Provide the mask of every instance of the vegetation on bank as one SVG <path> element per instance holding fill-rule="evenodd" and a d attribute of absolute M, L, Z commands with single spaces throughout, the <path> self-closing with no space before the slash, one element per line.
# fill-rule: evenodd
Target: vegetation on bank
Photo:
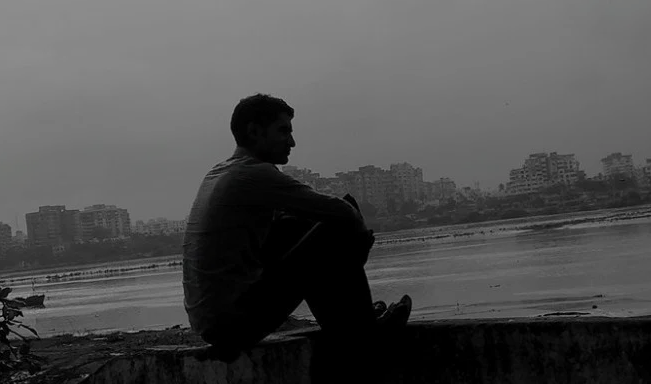
<path fill-rule="evenodd" d="M 55 254 L 51 247 L 15 247 L 8 250 L 6 257 L 0 260 L 0 269 L 53 267 L 58 266 L 88 264 L 112 261 L 116 261 L 173 255 L 181 253 L 183 234 L 172 234 L 168 235 L 134 235 L 126 239 L 107 240 L 93 243 L 69 244 L 63 252 Z"/>
<path fill-rule="evenodd" d="M 360 206 L 370 226 L 378 232 L 386 232 L 423 227 L 476 223 L 509 219 L 616 208 L 632 207 L 651 203 L 651 191 L 638 188 L 632 179 L 618 178 L 608 181 L 600 181 L 584 180 L 571 187 L 555 186 L 534 194 L 496 197 L 480 195 L 469 197 L 460 194 L 454 199 L 450 199 L 437 206 L 420 207 L 413 202 L 408 202 L 399 207 L 390 207 L 388 215 L 378 217 L 376 208 L 366 203 Z"/>
<path fill-rule="evenodd" d="M 613 208 L 637 206 L 651 203 L 651 191 L 638 189 L 633 180 L 619 178 L 608 181 L 582 181 L 571 187 L 555 186 L 536 194 L 496 197 L 467 194 L 461 194 L 437 206 L 421 206 L 412 200 L 400 205 L 393 201 L 389 201 L 389 215 L 380 215 L 375 207 L 367 203 L 361 203 L 360 207 L 367 221 L 368 227 L 373 228 L 377 233 L 416 228 L 487 222 L 491 221 Z M 127 239 L 108 239 L 93 243 L 69 244 L 64 251 L 55 254 L 51 247 L 28 248 L 24 247 L 15 247 L 8 250 L 4 258 L 0 258 L 0 268 L 4 270 L 17 269 L 25 269 L 88 264 L 181 254 L 182 234 L 169 235 L 134 235 Z"/>
<path fill-rule="evenodd" d="M 0 378 L 3 382 L 10 377 L 12 373 L 22 370 L 27 371 L 32 374 L 40 370 L 42 359 L 32 354 L 30 348 L 30 343 L 32 339 L 24 334 L 23 330 L 28 331 L 38 339 L 38 334 L 36 330 L 26 325 L 19 319 L 24 316 L 20 308 L 25 305 L 24 301 L 9 298 L 9 294 L 13 291 L 11 288 L 0 286 Z M 13 336 L 19 338 L 22 343 L 17 346 L 15 341 L 9 339 Z"/>

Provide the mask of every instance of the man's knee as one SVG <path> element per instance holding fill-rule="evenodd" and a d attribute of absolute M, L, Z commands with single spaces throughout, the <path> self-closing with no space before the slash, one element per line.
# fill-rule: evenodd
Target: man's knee
<path fill-rule="evenodd" d="M 339 226 L 323 224 L 323 227 L 316 230 L 312 239 L 307 239 L 311 249 L 316 253 L 324 255 L 323 259 L 325 262 L 338 263 L 355 262 L 364 264 L 372 246 L 372 242 L 369 237 L 368 233 L 362 232 L 352 227 Z"/>

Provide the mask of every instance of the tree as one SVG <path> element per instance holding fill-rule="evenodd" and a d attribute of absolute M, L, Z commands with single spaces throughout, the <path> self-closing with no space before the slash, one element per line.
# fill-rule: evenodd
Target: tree
<path fill-rule="evenodd" d="M 637 205 L 642 203 L 643 202 L 642 198 L 638 192 L 636 191 L 629 191 L 625 197 L 624 196 L 624 200 L 625 204 L 630 205 Z"/>
<path fill-rule="evenodd" d="M 590 180 L 582 180 L 577 183 L 576 186 L 579 190 L 586 192 L 593 193 L 606 192 L 608 191 L 608 187 L 606 183 L 602 181 Z"/>
<path fill-rule="evenodd" d="M 387 201 L 387 210 L 390 215 L 396 214 L 398 212 L 398 208 L 396 200 L 393 198 L 388 198 Z"/>
<path fill-rule="evenodd" d="M 418 203 L 413 200 L 408 200 L 402 204 L 400 211 L 403 214 L 410 214 L 414 213 L 418 210 L 419 206 Z"/>
<path fill-rule="evenodd" d="M 99 226 L 94 226 L 92 230 L 91 235 L 93 239 L 103 240 L 106 239 L 113 238 L 111 229 L 106 228 Z"/>
<path fill-rule="evenodd" d="M 7 298 L 12 291 L 11 288 L 0 286 L 0 378 L 2 382 L 9 382 L 12 373 L 21 370 L 26 370 L 33 374 L 40 370 L 40 362 L 30 352 L 29 343 L 30 339 L 18 331 L 26 330 L 30 332 L 39 339 L 37 331 L 31 327 L 23 323 L 19 318 L 23 318 L 23 314 L 20 308 L 25 305 L 24 301 Z M 10 335 L 14 335 L 22 339 L 23 343 L 18 349 L 8 338 Z"/>
<path fill-rule="evenodd" d="M 451 198 L 449 198 L 444 206 L 444 208 L 448 210 L 452 210 L 456 209 L 457 205 L 457 201 L 455 199 Z"/>
<path fill-rule="evenodd" d="M 531 207 L 536 208 L 541 208 L 545 207 L 545 201 L 539 196 L 537 195 L 533 197 L 532 198 L 530 202 Z"/>

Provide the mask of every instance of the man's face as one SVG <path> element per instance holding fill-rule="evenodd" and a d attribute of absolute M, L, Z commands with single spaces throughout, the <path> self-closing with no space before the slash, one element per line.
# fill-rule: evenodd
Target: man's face
<path fill-rule="evenodd" d="M 260 160 L 274 164 L 287 164 L 291 149 L 296 146 L 292 133 L 292 129 L 291 118 L 286 114 L 283 113 L 279 115 L 278 119 L 266 127 L 257 127 L 252 130 L 250 134 L 255 143 L 251 146 L 253 152 Z"/>

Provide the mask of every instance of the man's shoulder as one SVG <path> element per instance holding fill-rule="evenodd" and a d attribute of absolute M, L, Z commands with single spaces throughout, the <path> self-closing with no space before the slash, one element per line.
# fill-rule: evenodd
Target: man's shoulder
<path fill-rule="evenodd" d="M 283 173 L 271 163 L 261 162 L 257 160 L 248 158 L 231 158 L 216 165 L 210 170 L 206 176 L 206 181 L 217 178 L 221 180 L 220 183 L 229 183 L 246 180 L 255 179 L 265 179 L 275 177 Z"/>

